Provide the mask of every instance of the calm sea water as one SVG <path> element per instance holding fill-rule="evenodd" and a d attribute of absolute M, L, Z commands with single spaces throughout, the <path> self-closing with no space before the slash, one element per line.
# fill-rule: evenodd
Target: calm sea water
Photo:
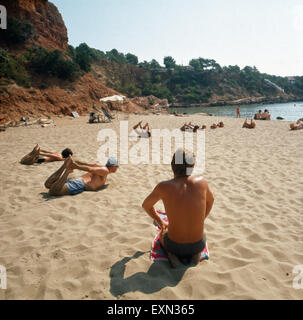
<path fill-rule="evenodd" d="M 283 103 L 279 104 L 247 105 L 240 106 L 241 118 L 253 118 L 254 114 L 260 110 L 264 111 L 266 109 L 270 110 L 272 120 L 276 120 L 277 117 L 281 117 L 284 118 L 284 121 L 295 121 L 303 117 L 303 101 L 301 102 Z M 173 108 L 169 109 L 170 113 L 176 112 L 181 113 L 193 114 L 198 113 L 206 113 L 214 115 L 212 116 L 231 117 L 236 117 L 236 106 L 223 106 L 219 107 L 206 107 L 184 108 Z"/>

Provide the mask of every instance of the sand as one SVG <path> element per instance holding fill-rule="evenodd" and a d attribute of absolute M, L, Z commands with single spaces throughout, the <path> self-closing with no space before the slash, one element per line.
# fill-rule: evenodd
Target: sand
<path fill-rule="evenodd" d="M 7 290 L 0 290 L 0 299 L 218 299 L 303 299 L 303 290 L 293 289 L 294 266 L 303 264 L 303 196 L 302 185 L 303 169 L 302 165 L 303 151 L 302 143 L 303 131 L 289 132 L 289 123 L 276 121 L 258 122 L 255 130 L 242 129 L 243 119 L 216 118 L 199 115 L 182 118 L 166 115 L 120 115 L 110 124 L 87 124 L 87 117 L 73 120 L 55 119 L 56 127 L 39 127 L 11 128 L 0 134 L 0 170 L 1 182 L 0 205 L 0 264 L 7 268 Z M 25 166 L 18 164 L 21 157 L 30 151 L 36 143 L 45 149 L 60 151 L 66 147 L 72 148 L 76 158 L 96 163 L 98 150 L 97 133 L 104 128 L 114 128 L 119 134 L 119 120 L 129 120 L 130 125 L 134 125 L 140 119 L 149 122 L 153 128 L 177 128 L 186 121 L 209 125 L 220 120 L 225 122 L 226 128 L 206 131 L 206 167 L 204 176 L 215 196 L 214 207 L 205 225 L 211 259 L 195 267 L 171 270 L 167 262 L 152 263 L 149 257 L 152 239 L 157 235 L 151 220 L 141 207 L 142 202 L 156 184 L 172 176 L 169 165 L 122 165 L 117 173 L 109 176 L 107 188 L 98 192 L 86 192 L 76 196 L 49 197 L 44 186 L 45 179 L 59 167 L 60 163 Z M 74 172 L 71 176 L 79 176 L 80 172 Z M 162 209 L 162 204 L 158 203 L 156 207 Z"/>

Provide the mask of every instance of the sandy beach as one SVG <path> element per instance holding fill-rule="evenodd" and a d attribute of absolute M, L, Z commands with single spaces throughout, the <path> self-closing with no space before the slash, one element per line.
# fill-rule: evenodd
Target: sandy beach
<path fill-rule="evenodd" d="M 12 128 L 0 133 L 0 170 L 1 182 L 0 205 L 0 264 L 7 268 L 7 290 L 0 290 L 0 299 L 195 299 L 303 299 L 303 290 L 294 290 L 293 285 L 293 267 L 303 264 L 303 213 L 302 168 L 303 150 L 302 144 L 303 130 L 290 132 L 288 122 L 270 121 L 259 121 L 255 130 L 242 129 L 243 119 L 222 118 L 193 115 L 186 117 L 177 117 L 169 115 L 130 115 L 120 114 L 112 123 L 88 124 L 88 116 L 77 119 L 55 119 L 55 127 L 42 128 L 38 126 Z M 121 165 L 117 173 L 108 177 L 107 188 L 97 192 L 85 192 L 77 196 L 49 197 L 43 181 L 62 164 L 58 163 L 24 166 L 19 163 L 20 159 L 38 143 L 44 149 L 61 152 L 67 146 L 73 150 L 75 158 L 89 162 L 97 162 L 97 151 L 101 144 L 97 140 L 98 131 L 105 128 L 112 128 L 119 134 L 120 120 L 128 120 L 130 128 L 140 120 L 149 122 L 153 129 L 178 128 L 186 121 L 207 125 L 206 136 L 206 166 L 204 176 L 214 194 L 215 200 L 213 209 L 205 225 L 211 259 L 195 267 L 172 270 L 167 262 L 152 262 L 149 255 L 152 241 L 157 233 L 152 221 L 141 207 L 142 202 L 159 181 L 172 178 L 170 165 Z M 209 125 L 223 119 L 226 128 L 210 130 Z M 75 171 L 71 176 L 76 177 L 82 173 Z M 157 209 L 163 209 L 162 203 L 157 203 Z"/>

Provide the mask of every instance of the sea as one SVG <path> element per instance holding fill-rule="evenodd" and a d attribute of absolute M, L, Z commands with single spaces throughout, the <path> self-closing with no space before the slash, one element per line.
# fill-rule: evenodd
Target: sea
<path fill-rule="evenodd" d="M 253 118 L 256 113 L 260 110 L 264 111 L 267 108 L 270 112 L 272 120 L 277 120 L 278 116 L 279 117 L 284 119 L 280 121 L 296 121 L 299 119 L 303 118 L 303 101 L 301 102 L 282 103 L 274 104 L 265 104 L 243 105 L 240 106 L 241 118 Z M 229 106 L 207 107 L 199 107 L 177 108 L 170 108 L 169 113 L 176 112 L 180 114 L 187 113 L 187 114 L 206 113 L 213 116 L 222 117 L 231 117 L 236 118 L 236 110 L 237 106 L 233 106 Z"/>

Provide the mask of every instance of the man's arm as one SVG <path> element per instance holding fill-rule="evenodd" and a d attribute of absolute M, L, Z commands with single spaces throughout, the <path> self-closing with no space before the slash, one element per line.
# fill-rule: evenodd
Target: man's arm
<path fill-rule="evenodd" d="M 161 182 L 160 184 L 158 184 L 152 192 L 144 201 L 142 205 L 142 206 L 144 209 L 153 220 L 162 228 L 163 230 L 166 225 L 162 220 L 155 210 L 154 206 L 160 199 L 161 201 L 161 196 L 162 190 L 161 192 L 162 186 Z"/>
<path fill-rule="evenodd" d="M 88 172 L 94 174 L 94 175 L 103 176 L 103 177 L 107 175 L 108 175 L 109 172 L 107 168 L 105 167 L 93 167 L 84 165 L 80 165 L 74 162 L 72 168 L 75 169 Z"/>
<path fill-rule="evenodd" d="M 206 198 L 206 208 L 205 219 L 207 218 L 213 206 L 214 201 L 214 197 L 207 183 Z"/>
<path fill-rule="evenodd" d="M 102 165 L 94 163 L 95 164 L 91 164 L 83 162 L 78 160 L 74 160 L 75 163 L 81 166 L 92 167 L 103 167 Z"/>

